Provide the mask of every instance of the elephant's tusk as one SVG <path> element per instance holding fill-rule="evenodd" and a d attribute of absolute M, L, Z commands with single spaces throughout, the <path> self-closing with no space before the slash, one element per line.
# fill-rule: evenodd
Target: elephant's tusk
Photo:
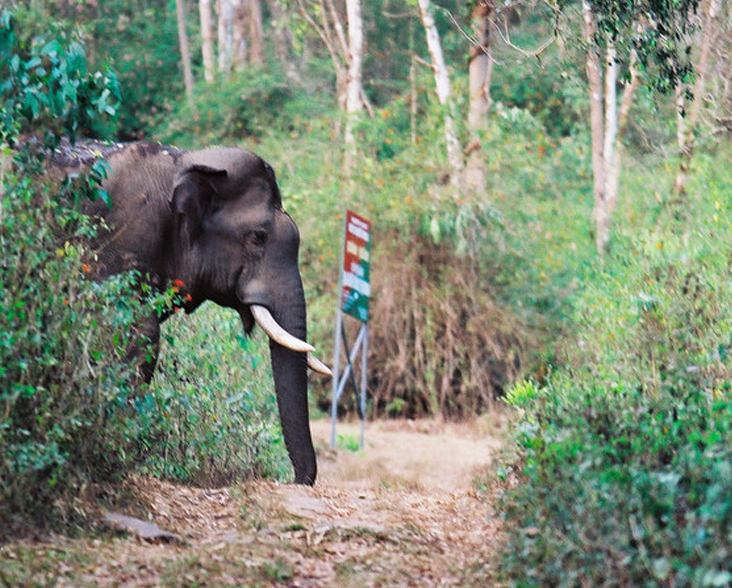
<path fill-rule="evenodd" d="M 257 323 L 272 340 L 289 349 L 300 352 L 309 352 L 314 351 L 314 347 L 306 342 L 301 340 L 287 332 L 283 327 L 278 324 L 268 309 L 259 305 L 251 304 L 250 309 L 252 315 Z"/>
<path fill-rule="evenodd" d="M 332 377 L 332 372 L 330 368 L 311 353 L 308 353 L 307 357 L 308 367 L 314 371 L 327 376 Z"/>

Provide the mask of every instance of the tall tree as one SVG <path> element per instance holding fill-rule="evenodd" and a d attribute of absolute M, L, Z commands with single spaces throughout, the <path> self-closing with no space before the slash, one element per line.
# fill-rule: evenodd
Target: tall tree
<path fill-rule="evenodd" d="M 692 71 L 689 55 L 689 34 L 694 27 L 692 15 L 696 12 L 700 0 L 677 0 L 671 3 L 648 0 L 635 0 L 631 3 L 622 3 L 617 0 L 582 0 L 583 34 L 587 47 L 586 66 L 589 85 L 591 115 L 594 209 L 597 250 L 602 255 L 607 251 L 610 235 L 610 221 L 616 198 L 620 168 L 621 141 L 634 91 L 639 83 L 639 70 L 643 69 L 657 92 L 672 92 Z M 628 73 L 619 109 L 617 105 L 618 67 L 620 62 L 628 64 Z M 625 52 L 624 57 L 617 57 L 621 47 Z"/>
<path fill-rule="evenodd" d="M 346 124 L 344 142 L 346 146 L 346 169 L 348 173 L 355 144 L 354 126 L 359 113 L 365 108 L 371 113 L 370 105 L 363 90 L 362 73 L 363 51 L 363 26 L 360 0 L 345 0 L 345 15 L 340 11 L 333 0 L 297 0 L 301 15 L 321 39 L 330 55 L 335 69 L 337 101 L 340 109 L 346 113 Z M 342 24 L 345 16 L 346 27 Z"/>
<path fill-rule="evenodd" d="M 289 14 L 284 8 L 279 0 L 268 0 L 267 5 L 271 14 L 272 18 L 269 29 L 274 40 L 274 52 L 278 60 L 283 64 L 287 77 L 299 83 L 302 83 L 302 77 L 294 58 L 294 53 L 293 49 L 295 42 L 292 30 L 291 30 Z"/>
<path fill-rule="evenodd" d="M 233 45 L 233 31 L 234 17 L 233 0 L 217 0 L 218 34 L 218 71 L 224 76 L 228 76 L 232 70 L 234 46 Z"/>
<path fill-rule="evenodd" d="M 239 71 L 243 69 L 246 60 L 247 50 L 246 31 L 247 19 L 247 11 L 246 0 L 232 0 L 232 51 L 233 69 Z"/>
<path fill-rule="evenodd" d="M 250 25 L 249 29 L 250 45 L 250 61 L 252 65 L 259 66 L 264 63 L 264 32 L 261 0 L 248 0 L 248 9 L 247 13 Z"/>
<path fill-rule="evenodd" d="M 335 70 L 337 102 L 342 111 L 346 110 L 347 95 L 346 91 L 348 76 L 348 44 L 342 22 L 342 16 L 337 10 L 333 0 L 297 0 L 301 15 L 315 32 L 324 44 L 330 56 Z"/>
<path fill-rule="evenodd" d="M 457 132 L 457 128 L 455 120 L 455 107 L 448 70 L 445 62 L 439 33 L 435 22 L 432 3 L 428 0 L 418 0 L 420 16 L 424 27 L 431 60 L 431 65 L 434 76 L 438 98 L 444 109 L 444 129 L 448 160 L 451 170 L 451 183 L 455 186 L 459 186 L 463 163 L 462 154 Z"/>
<path fill-rule="evenodd" d="M 202 56 L 204 71 L 204 78 L 207 83 L 212 83 L 215 78 L 215 60 L 214 43 L 211 0 L 199 0 L 199 10 L 202 44 Z"/>
<path fill-rule="evenodd" d="M 356 151 L 356 143 L 354 129 L 358 121 L 359 115 L 363 109 L 362 94 L 363 96 L 362 73 L 363 51 L 363 26 L 360 0 L 346 0 L 346 4 L 348 27 L 348 63 L 346 89 L 346 123 L 344 136 L 345 144 L 345 168 L 348 175 L 352 172 Z"/>
<path fill-rule="evenodd" d="M 680 155 L 679 166 L 673 189 L 674 193 L 681 195 L 685 194 L 689 171 L 694 147 L 696 128 L 698 124 L 710 66 L 709 62 L 712 48 L 712 42 L 716 35 L 718 18 L 721 7 L 721 0 L 703 0 L 703 21 L 700 36 L 700 46 L 698 60 L 695 69 L 695 78 L 691 98 L 691 105 L 687 104 L 685 85 L 680 82 L 676 88 L 678 119 L 678 138 Z"/>
<path fill-rule="evenodd" d="M 188 36 L 186 26 L 186 12 L 184 0 L 176 0 L 176 9 L 178 33 L 185 87 L 188 101 L 192 104 L 194 96 L 194 85 Z"/>
<path fill-rule="evenodd" d="M 586 69 L 589 87 L 594 205 L 593 213 L 595 226 L 596 247 L 600 256 L 606 252 L 610 238 L 611 218 L 616 206 L 621 172 L 622 142 L 634 96 L 639 84 L 638 58 L 636 50 L 631 47 L 627 58 L 628 68 L 628 80 L 624 82 L 621 97 L 618 96 L 619 74 L 619 61 L 616 43 L 612 36 L 599 30 L 596 14 L 588 0 L 582 2 L 583 18 L 583 35 L 587 46 Z"/>
<path fill-rule="evenodd" d="M 486 192 L 486 169 L 485 154 L 480 141 L 480 131 L 484 130 L 491 101 L 490 94 L 490 84 L 493 65 L 493 58 L 491 54 L 491 37 L 490 33 L 494 11 L 494 0 L 474 0 L 471 17 L 476 42 L 470 47 L 469 62 L 469 101 L 468 128 L 473 136 L 469 144 L 466 148 L 467 158 L 465 173 L 465 187 L 476 196 L 484 196 Z"/>

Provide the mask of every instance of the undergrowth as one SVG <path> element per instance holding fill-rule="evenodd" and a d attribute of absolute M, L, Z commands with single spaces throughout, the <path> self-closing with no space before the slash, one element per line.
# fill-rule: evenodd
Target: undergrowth
<path fill-rule="evenodd" d="M 511 530 L 502 565 L 511 586 L 729 586 L 732 582 L 730 465 L 732 461 L 732 365 L 730 354 L 732 323 L 732 251 L 728 238 L 732 200 L 732 183 L 715 168 L 729 156 L 727 148 L 715 154 L 700 154 L 688 201 L 681 204 L 662 197 L 655 191 L 639 189 L 636 201 L 625 214 L 637 217 L 617 235 L 611 258 L 587 274 L 575 305 L 578 332 L 564 341 L 562 361 L 542 384 L 526 382 L 509 391 L 508 400 L 519 412 L 515 438 L 523 456 L 517 461 L 518 483 L 506 496 L 505 507 Z"/>
<path fill-rule="evenodd" d="M 266 366 L 254 366 L 262 352 L 243 339 L 240 321 L 212 318 L 205 312 L 188 327 L 172 325 L 164 330 L 165 345 L 158 378 L 153 386 L 141 385 L 131 351 L 145 349 L 146 342 L 135 327 L 152 312 L 175 308 L 175 287 L 154 293 L 140 286 L 145 277 L 131 271 L 100 281 L 94 278 L 95 257 L 89 239 L 95 235 L 99 224 L 79 212 L 83 199 L 109 197 L 100 187 L 108 169 L 102 163 L 55 183 L 44 177 L 44 153 L 58 145 L 63 134 L 73 138 L 96 126 L 99 115 L 114 115 L 119 95 L 114 73 L 88 72 L 82 43 L 61 33 L 51 39 L 25 39 L 10 11 L 0 12 L 0 64 L 2 111 L 0 133 L 0 312 L 0 538 L 53 529 L 70 530 L 85 522 L 86 511 L 75 507 L 75 501 L 103 491 L 107 482 L 118 483 L 130 472 L 141 471 L 186 482 L 212 485 L 256 475 L 283 476 L 289 473 L 271 393 L 259 380 L 272 381 Z M 176 354 L 179 338 L 188 336 L 188 346 Z M 42 137 L 43 149 L 36 140 L 21 141 L 21 135 Z M 226 342 L 208 334 L 219 332 Z"/>

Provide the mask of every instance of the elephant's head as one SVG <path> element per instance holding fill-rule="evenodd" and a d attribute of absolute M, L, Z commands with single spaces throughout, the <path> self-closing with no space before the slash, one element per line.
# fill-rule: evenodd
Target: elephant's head
<path fill-rule="evenodd" d="M 295 482 L 313 484 L 316 476 L 316 461 L 309 428 L 307 392 L 307 367 L 329 374 L 329 369 L 310 354 L 313 349 L 306 341 L 306 307 L 298 265 L 299 232 L 293 220 L 283 209 L 281 197 L 272 168 L 258 156 L 244 150 L 216 148 L 182 154 L 169 202 L 174 216 L 175 276 L 184 282 L 187 296 L 186 310 L 192 311 L 206 299 L 237 310 L 248 333 L 257 322 L 270 337 L 270 347 L 277 399 L 286 445 L 295 470 Z"/>

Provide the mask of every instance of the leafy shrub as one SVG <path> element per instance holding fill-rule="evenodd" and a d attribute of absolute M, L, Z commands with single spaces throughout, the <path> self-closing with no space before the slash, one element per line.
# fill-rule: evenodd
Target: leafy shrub
<path fill-rule="evenodd" d="M 19 38 L 14 17 L 8 9 L 0 11 L 0 77 L 3 81 L 0 90 L 3 101 L 0 125 L 0 136 L 6 141 L 18 133 L 26 133 L 38 129 L 44 129 L 46 146 L 52 148 L 55 138 L 66 132 L 71 138 L 93 131 L 95 126 L 101 124 L 100 114 L 114 116 L 120 99 L 120 89 L 115 73 L 110 69 L 94 72 L 88 72 L 85 49 L 80 41 L 61 31 L 56 38 L 49 40 L 39 37 L 26 41 Z M 28 50 L 21 49 L 25 44 L 30 46 Z"/>
<path fill-rule="evenodd" d="M 35 143 L 18 141 L 18 132 L 44 133 L 47 146 L 53 147 L 60 141 L 59 132 L 82 132 L 97 114 L 112 113 L 113 75 L 102 78 L 87 72 L 82 47 L 62 36 L 52 43 L 35 38 L 28 53 L 20 46 L 12 17 L 4 11 L 0 20 L 0 50 L 11 58 L 0 65 L 12 74 L 0 88 L 4 102 L 2 141 L 18 146 L 13 151 L 4 142 L 0 154 L 0 247 L 4 251 L 0 271 L 0 526 L 4 534 L 23 530 L 24 524 L 54 525 L 75 512 L 69 499 L 83 489 L 139 469 L 163 476 L 209 484 L 255 474 L 282 475 L 288 466 L 277 424 L 273 398 L 264 385 L 240 389 L 240 379 L 252 376 L 253 369 L 219 369 L 222 360 L 242 350 L 237 346 L 208 340 L 207 332 L 218 330 L 214 318 L 191 325 L 201 329 L 176 356 L 171 350 L 163 354 L 162 373 L 153 387 L 140 386 L 130 353 L 133 349 L 144 350 L 145 341 L 134 326 L 151 311 L 177 304 L 174 286 L 159 294 L 140 287 L 141 276 L 131 272 L 100 281 L 91 279 L 94 254 L 87 239 L 95 234 L 97 225 L 77 210 L 81 199 L 107 196 L 99 187 L 108 169 L 100 162 L 85 173 L 56 184 L 45 179 Z M 203 351 L 205 369 L 179 370 L 196 367 L 192 354 Z M 168 328 L 165 332 L 173 347 L 180 336 Z M 234 333 L 233 321 L 227 320 L 225 334 Z M 260 365 L 257 374 L 271 380 Z M 248 355 L 251 364 L 260 351 Z M 47 79 L 45 67 L 55 69 Z M 240 356 L 230 364 L 243 364 Z M 237 392 L 225 393 L 225 385 Z"/>
<path fill-rule="evenodd" d="M 0 403 L 0 471 L 1 519 L 7 521 L 11 515 L 43 517 L 56 494 L 65 492 L 89 478 L 102 479 L 125 469 L 126 455 L 135 451 L 135 441 L 127 429 L 135 414 L 133 395 L 134 370 L 125 358 L 127 347 L 138 340 L 131 326 L 142 310 L 132 274 L 125 274 L 101 283 L 89 279 L 91 253 L 83 246 L 83 239 L 92 229 L 87 219 L 40 190 L 28 179 L 9 172 L 4 179 L 0 240 L 5 260 L 0 267 L 0 380 L 1 384 Z"/>
<path fill-rule="evenodd" d="M 318 95 L 289 84 L 286 76 L 277 71 L 269 72 L 261 69 L 247 72 L 240 72 L 232 78 L 213 85 L 202 83 L 198 85 L 194 105 L 183 101 L 158 130 L 164 141 L 184 145 L 194 136 L 197 145 L 239 142 L 244 139 L 254 142 L 274 132 L 278 134 L 278 141 L 283 136 L 297 137 L 299 133 L 308 133 L 312 128 L 312 120 L 323 113 L 324 105 Z"/>
<path fill-rule="evenodd" d="M 508 399 L 518 410 L 516 439 L 521 452 L 519 483 L 506 495 L 506 512 L 511 525 L 502 567 L 512 586 L 729 586 L 732 582 L 730 535 L 732 528 L 730 481 L 732 414 L 732 366 L 728 351 L 732 327 L 731 249 L 726 237 L 732 190 L 729 180 L 703 155 L 704 185 L 694 185 L 694 212 L 656 198 L 657 194 L 640 187 L 635 201 L 657 216 L 652 226 L 645 214 L 619 232 L 611 261 L 586 273 L 582 294 L 574 303 L 579 330 L 563 343 L 562 363 L 543 385 L 523 384 L 508 393 Z M 728 153 L 720 153 L 711 160 L 726 160 Z M 640 208 L 627 212 L 631 219 Z M 640 181 L 639 186 L 655 185 Z"/>
<path fill-rule="evenodd" d="M 61 192 L 42 183 L 36 175 L 42 166 L 28 150 L 12 151 L 6 145 L 17 143 L 18 132 L 34 132 L 46 126 L 46 144 L 53 147 L 62 131 L 73 135 L 90 125 L 97 114 L 113 114 L 116 89 L 113 76 L 87 72 L 82 46 L 61 36 L 49 42 L 36 38 L 24 50 L 9 11 L 0 12 L 0 52 L 2 56 L 2 151 L 0 155 L 0 245 L 3 250 L 3 262 L 0 266 L 0 415 L 0 518 L 4 532 L 12 532 L 16 521 L 31 516 L 41 521 L 51 508 L 54 496 L 83 484 L 89 478 L 107 477 L 122 466 L 133 442 L 126 434 L 134 373 L 123 358 L 129 345 L 139 343 L 132 325 L 140 310 L 140 300 L 133 292 L 134 275 L 121 275 L 102 284 L 89 279 L 91 254 L 84 245 L 84 239 L 95 232 L 92 223 L 73 209 L 74 189 L 81 187 L 83 193 L 96 196 L 103 168 L 96 169 L 94 175 L 64 185 Z"/>
<path fill-rule="evenodd" d="M 207 305 L 189 317 L 173 317 L 163 325 L 161 354 L 153 384 L 141 399 L 143 408 L 136 422 L 147 452 L 140 468 L 157 476 L 205 486 L 226 484 L 238 479 L 261 476 L 284 480 L 291 478 L 291 467 L 282 438 L 274 392 L 266 338 L 252 339 L 245 336 L 239 316 L 233 311 Z"/>

